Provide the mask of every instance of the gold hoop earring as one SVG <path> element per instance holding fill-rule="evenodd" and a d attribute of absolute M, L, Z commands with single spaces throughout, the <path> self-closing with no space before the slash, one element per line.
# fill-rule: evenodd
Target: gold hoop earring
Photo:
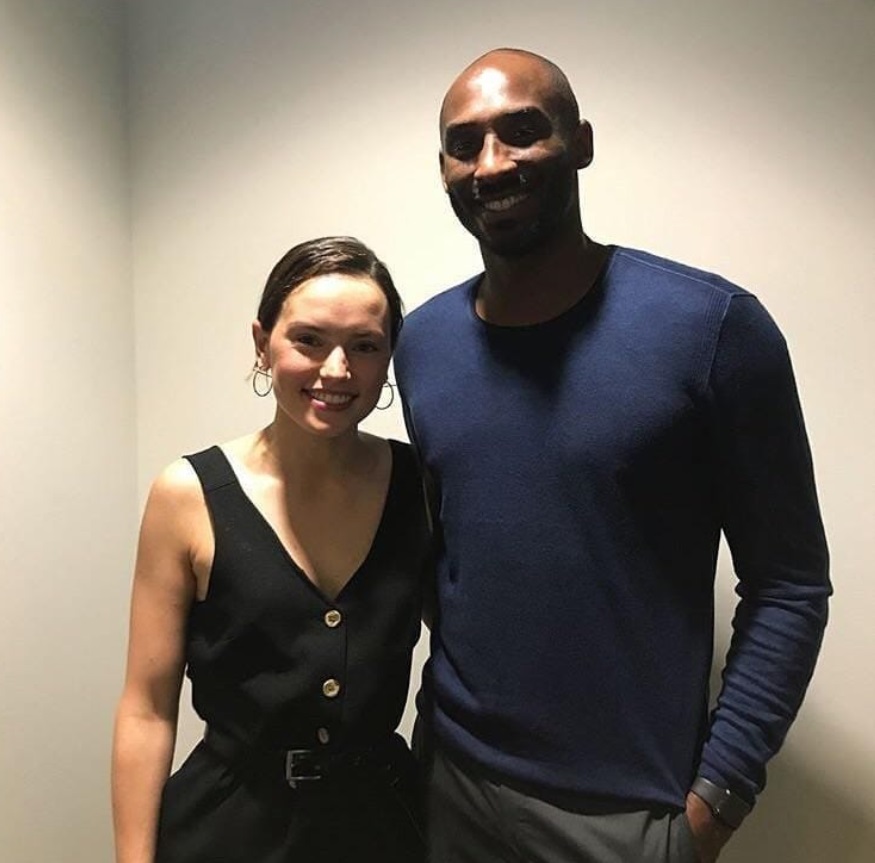
<path fill-rule="evenodd" d="M 378 410 L 387 410 L 394 403 L 395 397 L 395 387 L 391 382 L 387 381 L 383 383 L 383 388 L 389 387 L 390 396 L 389 401 L 384 405 L 380 405 L 379 401 L 375 407 Z M 381 396 L 382 398 L 382 391 Z"/>
<path fill-rule="evenodd" d="M 252 381 L 252 388 L 255 395 L 261 398 L 266 397 L 272 392 L 273 387 L 272 376 L 269 370 L 264 369 L 257 365 L 253 368 Z"/>

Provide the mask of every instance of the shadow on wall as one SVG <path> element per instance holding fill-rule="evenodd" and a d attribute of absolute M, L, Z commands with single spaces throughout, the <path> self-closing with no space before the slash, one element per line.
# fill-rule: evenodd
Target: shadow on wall
<path fill-rule="evenodd" d="M 788 746 L 770 765 L 767 787 L 756 807 L 720 858 L 720 863 L 839 863 L 871 863 L 875 846 L 875 815 L 868 799 L 857 807 L 800 764 Z"/>
<path fill-rule="evenodd" d="M 871 863 L 875 846 L 875 804 L 868 798 L 855 802 L 849 794 L 836 787 L 834 774 L 819 773 L 816 767 L 807 759 L 800 743 L 804 736 L 795 734 L 791 728 L 786 744 L 768 766 L 767 784 L 755 808 L 720 857 L 720 863 Z M 711 692 L 716 695 L 721 684 L 720 673 L 721 660 L 728 648 L 730 631 L 718 625 L 715 643 L 715 662 L 710 681 Z M 804 717 L 814 706 L 804 702 L 799 715 L 808 723 L 817 723 L 817 716 Z M 825 725 L 818 748 L 829 747 L 829 729 Z M 720 578 L 731 578 L 722 566 Z"/>

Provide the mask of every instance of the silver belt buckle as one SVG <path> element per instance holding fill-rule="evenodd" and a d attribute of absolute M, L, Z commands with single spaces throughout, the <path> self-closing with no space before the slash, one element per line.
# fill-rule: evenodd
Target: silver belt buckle
<path fill-rule="evenodd" d="M 322 775 L 318 760 L 313 750 L 306 749 L 286 750 L 285 763 L 285 778 L 291 788 L 296 789 L 300 783 L 314 782 L 321 779 Z"/>

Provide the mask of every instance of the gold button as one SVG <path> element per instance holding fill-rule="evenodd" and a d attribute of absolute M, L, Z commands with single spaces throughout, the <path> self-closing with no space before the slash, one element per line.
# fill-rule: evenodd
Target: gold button
<path fill-rule="evenodd" d="M 341 687 L 340 682 L 332 678 L 327 680 L 323 683 L 322 690 L 324 695 L 329 698 L 334 698 L 339 694 Z"/>
<path fill-rule="evenodd" d="M 327 744 L 330 740 L 330 734 L 327 728 L 323 727 L 317 728 L 317 738 L 320 744 Z"/>
<path fill-rule="evenodd" d="M 340 611 L 335 609 L 331 609 L 324 614 L 324 623 L 330 628 L 335 628 L 342 622 L 342 615 Z"/>

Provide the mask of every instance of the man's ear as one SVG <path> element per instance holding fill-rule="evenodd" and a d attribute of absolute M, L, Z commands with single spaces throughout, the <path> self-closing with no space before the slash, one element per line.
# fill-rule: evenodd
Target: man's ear
<path fill-rule="evenodd" d="M 439 151 L 439 164 L 441 176 L 442 185 L 445 192 L 448 192 L 448 187 L 445 175 L 444 166 L 445 163 L 443 151 Z"/>
<path fill-rule="evenodd" d="M 257 319 L 252 322 L 252 334 L 256 356 L 256 365 L 263 370 L 267 370 L 270 366 L 268 352 L 269 333 L 264 330 L 260 322 Z"/>
<path fill-rule="evenodd" d="M 575 156 L 575 162 L 578 170 L 583 169 L 589 166 L 593 160 L 594 154 L 593 132 L 590 123 L 585 120 L 581 120 L 573 133 L 572 145 Z"/>

